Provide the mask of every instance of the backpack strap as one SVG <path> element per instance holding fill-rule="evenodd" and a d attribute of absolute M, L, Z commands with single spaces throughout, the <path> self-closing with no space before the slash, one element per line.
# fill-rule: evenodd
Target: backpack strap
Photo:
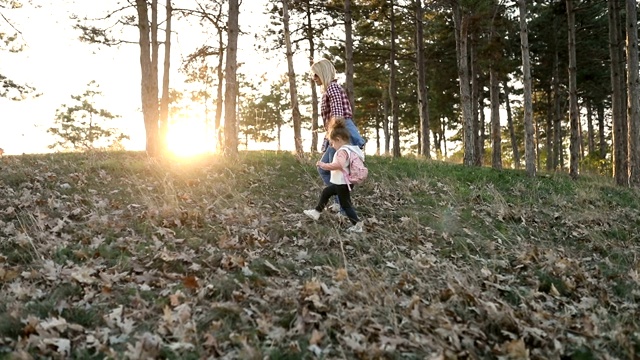
<path fill-rule="evenodd" d="M 342 170 L 345 181 L 347 184 L 349 191 L 352 191 L 352 185 L 349 179 L 347 171 L 343 168 Z M 342 150 L 344 150 L 347 154 L 347 160 L 349 168 L 350 168 L 351 164 L 350 156 L 351 151 L 346 148 L 342 148 L 342 147 L 337 151 Z"/>

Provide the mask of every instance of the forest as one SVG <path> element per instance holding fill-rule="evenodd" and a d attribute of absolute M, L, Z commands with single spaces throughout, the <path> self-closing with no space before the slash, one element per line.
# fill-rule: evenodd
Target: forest
<path fill-rule="evenodd" d="M 569 172 L 573 178 L 586 171 L 612 176 L 618 185 L 627 186 L 640 182 L 638 153 L 637 66 L 637 26 L 636 3 L 632 1 L 408 1 L 270 1 L 262 5 L 271 19 L 268 26 L 255 34 L 257 54 L 287 61 L 289 70 L 264 89 L 244 76 L 242 65 L 237 62 L 238 18 L 243 14 L 238 2 L 163 2 L 143 0 L 116 5 L 99 19 L 74 14 L 75 25 L 81 41 L 114 47 L 128 41 L 122 34 L 137 28 L 135 39 L 140 49 L 140 65 L 141 79 L 141 110 L 146 132 L 147 153 L 159 153 L 173 114 L 180 110 L 179 99 L 188 97 L 205 106 L 207 118 L 226 153 L 236 153 L 239 141 L 246 143 L 274 140 L 299 143 L 300 128 L 312 130 L 310 152 L 318 149 L 318 91 L 308 77 L 308 69 L 293 61 L 294 57 L 312 60 L 325 57 L 336 63 L 352 102 L 358 126 L 367 134 L 377 153 L 397 157 L 409 154 L 452 161 L 471 166 L 525 168 L 531 176 L 538 170 Z M 192 51 L 180 64 L 171 63 L 172 22 L 188 19 L 198 24 L 210 35 L 208 41 Z M 18 98 L 36 90 L 3 74 L 3 96 Z M 170 73 L 176 69 L 185 74 L 189 82 L 201 85 L 200 90 L 184 93 L 170 81 Z M 6 23 L 10 25 L 10 9 L 35 5 L 2 0 Z M 294 139 L 280 139 L 282 127 L 293 127 Z M 11 30 L 2 34 L 9 49 L 17 38 Z"/>

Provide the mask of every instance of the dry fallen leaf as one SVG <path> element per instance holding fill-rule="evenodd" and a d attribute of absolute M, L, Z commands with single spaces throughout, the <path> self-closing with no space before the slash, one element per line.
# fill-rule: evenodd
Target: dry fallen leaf
<path fill-rule="evenodd" d="M 510 359 L 515 360 L 525 360 L 529 359 L 529 351 L 526 347 L 523 339 L 522 338 L 510 341 L 505 343 L 503 347 L 504 352 Z"/>
<path fill-rule="evenodd" d="M 199 286 L 197 279 L 195 276 L 187 276 L 183 278 L 183 285 L 188 289 L 197 289 Z"/>
<path fill-rule="evenodd" d="M 324 333 L 315 329 L 314 329 L 310 338 L 309 343 L 313 345 L 319 345 L 321 341 L 324 336 Z"/>
<path fill-rule="evenodd" d="M 334 275 L 333 279 L 338 282 L 343 281 L 348 278 L 348 273 L 346 269 L 344 268 L 341 268 L 337 269 Z"/>

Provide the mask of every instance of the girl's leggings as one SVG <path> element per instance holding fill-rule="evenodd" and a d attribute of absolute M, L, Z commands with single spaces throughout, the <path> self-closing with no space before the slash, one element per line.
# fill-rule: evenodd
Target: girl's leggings
<path fill-rule="evenodd" d="M 350 195 L 350 191 L 347 184 L 342 185 L 330 184 L 324 188 L 321 194 L 317 205 L 315 209 L 319 212 L 323 211 L 329 200 L 332 196 L 337 195 L 340 204 L 345 213 L 353 225 L 360 221 L 355 210 L 352 206 Z"/>

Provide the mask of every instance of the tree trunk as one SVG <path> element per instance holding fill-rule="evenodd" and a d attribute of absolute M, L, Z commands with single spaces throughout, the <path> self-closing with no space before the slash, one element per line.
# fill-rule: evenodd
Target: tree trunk
<path fill-rule="evenodd" d="M 393 149 L 393 157 L 397 158 L 401 157 L 399 131 L 399 108 L 396 78 L 396 32 L 395 27 L 394 0 L 391 0 L 390 9 L 390 30 L 391 34 L 390 63 L 390 86 L 389 90 L 391 102 L 392 118 Z"/>
<path fill-rule="evenodd" d="M 487 133 L 486 120 L 484 109 L 484 92 L 480 91 L 478 95 L 477 104 L 477 108 L 478 118 L 477 125 L 478 129 L 476 137 L 477 137 L 476 146 L 476 166 L 482 166 L 484 162 L 485 148 L 485 141 L 487 137 Z M 482 84 L 479 84 L 480 88 L 484 88 Z M 491 128 L 489 128 L 489 133 L 491 132 Z"/>
<path fill-rule="evenodd" d="M 277 150 L 280 151 L 281 149 L 281 126 L 279 123 L 277 126 Z"/>
<path fill-rule="evenodd" d="M 239 29 L 238 19 L 239 15 L 239 5 L 238 0 L 229 0 L 229 12 L 227 33 L 228 35 L 225 74 L 225 96 L 224 100 L 225 106 L 225 127 L 224 131 L 225 137 L 225 144 L 224 153 L 228 156 L 237 156 L 238 152 L 238 140 L 236 120 L 236 95 L 238 90 L 236 74 L 237 68 L 237 45 Z"/>
<path fill-rule="evenodd" d="M 463 142 L 464 150 L 463 165 L 472 166 L 475 164 L 475 150 L 476 148 L 473 121 L 471 98 L 470 80 L 468 58 L 468 16 L 461 13 L 460 5 L 456 2 L 453 6 L 456 42 L 456 50 L 459 82 L 464 134 L 463 135 Z"/>
<path fill-rule="evenodd" d="M 587 97 L 585 105 L 587 109 L 587 146 L 589 155 L 595 152 L 595 135 L 593 123 L 593 106 L 590 99 Z"/>
<path fill-rule="evenodd" d="M 503 80 L 503 86 L 505 94 L 505 105 L 507 117 L 507 124 L 510 137 L 513 155 L 515 169 L 520 169 L 520 157 L 517 140 L 516 133 L 514 128 L 512 112 L 510 104 L 510 91 L 507 80 Z"/>
<path fill-rule="evenodd" d="M 390 135 L 389 123 L 390 107 L 389 100 L 390 90 L 384 91 L 386 89 L 383 89 L 382 94 L 383 100 L 382 98 L 383 104 L 383 131 L 385 144 L 384 147 L 384 154 L 389 156 L 390 152 L 391 134 Z"/>
<path fill-rule="evenodd" d="M 526 19 L 527 15 L 526 0 L 519 0 L 520 24 L 521 50 L 522 54 L 524 87 L 524 108 L 525 142 L 525 162 L 526 172 L 528 176 L 532 177 L 536 175 L 536 155 L 534 149 L 534 140 L 532 94 L 532 84 L 530 66 L 528 35 L 527 24 Z"/>
<path fill-rule="evenodd" d="M 163 152 L 167 152 L 167 140 L 168 124 L 169 102 L 170 64 L 171 44 L 171 31 L 172 9 L 171 0 L 166 0 L 166 21 L 164 53 L 163 80 L 162 78 L 162 93 L 160 105 L 160 139 L 161 147 Z"/>
<path fill-rule="evenodd" d="M 218 80 L 216 96 L 215 127 L 216 145 L 217 151 L 221 152 L 224 151 L 224 142 L 223 133 L 221 130 L 222 110 L 223 104 L 223 95 L 224 73 L 223 68 L 225 52 L 223 38 L 223 32 L 218 30 L 218 40 L 219 50 L 218 55 L 217 78 Z"/>
<path fill-rule="evenodd" d="M 557 170 L 561 166 L 563 154 L 562 153 L 562 129 L 561 124 L 562 120 L 561 101 L 559 83 L 560 85 L 559 74 L 559 58 L 557 48 L 554 57 L 554 74 L 553 78 L 554 106 L 554 130 L 553 132 L 554 138 L 553 142 L 554 146 L 553 170 Z"/>
<path fill-rule="evenodd" d="M 382 118 L 380 115 L 381 109 L 378 108 L 376 116 L 375 127 L 376 150 L 375 154 L 380 156 L 381 152 L 381 137 L 380 132 L 381 126 L 380 121 Z"/>
<path fill-rule="evenodd" d="M 312 114 L 311 118 L 312 122 L 311 146 L 310 151 L 314 152 L 318 151 L 318 138 L 319 120 L 318 99 L 315 81 L 310 76 L 309 81 L 311 89 L 311 96 Z M 315 57 L 315 44 L 314 39 L 311 6 L 309 1 L 307 1 L 306 16 L 306 34 L 309 45 L 309 59 L 312 64 Z"/>
<path fill-rule="evenodd" d="M 626 103 L 623 90 L 624 82 L 624 64 L 622 59 L 621 28 L 619 8 L 619 0 L 609 0 L 608 5 L 609 39 L 609 48 L 611 61 L 610 65 L 611 69 L 612 98 L 611 103 L 612 111 L 612 141 L 613 175 L 615 181 L 618 186 L 628 186 L 627 147 L 627 127 L 625 111 Z"/>
<path fill-rule="evenodd" d="M 448 158 L 448 152 L 446 136 L 445 137 L 446 131 L 446 123 L 445 121 L 441 121 L 441 125 L 442 125 L 441 129 L 442 137 L 442 143 L 443 141 L 442 147 L 444 150 L 444 157 L 445 159 Z"/>
<path fill-rule="evenodd" d="M 474 140 L 474 166 L 483 166 L 483 153 L 484 143 L 481 143 L 481 139 L 479 135 L 481 126 L 480 125 L 480 118 L 484 122 L 483 113 L 481 117 L 479 112 L 483 112 L 483 108 L 480 103 L 480 75 L 478 70 L 477 51 L 477 44 L 473 32 L 470 36 L 470 72 L 471 94 L 472 124 Z"/>
<path fill-rule="evenodd" d="M 157 66 L 155 73 L 152 63 L 150 29 L 147 4 L 145 0 L 136 0 L 136 7 L 138 15 L 138 19 L 141 74 L 141 98 L 146 137 L 146 151 L 149 156 L 154 157 L 158 155 L 158 98 L 157 75 Z"/>
<path fill-rule="evenodd" d="M 344 3 L 345 31 L 345 89 L 354 114 L 354 122 L 355 120 L 355 108 L 354 85 L 354 75 L 353 52 L 352 26 L 351 9 L 351 0 L 345 0 Z"/>
<path fill-rule="evenodd" d="M 554 150 L 554 145 L 553 141 L 554 137 L 554 120 L 555 108 L 553 98 L 554 100 L 554 90 L 550 88 L 547 92 L 547 110 L 545 127 L 546 135 L 546 150 L 547 154 L 546 161 L 546 170 L 550 172 L 553 168 Z"/>
<path fill-rule="evenodd" d="M 497 72 L 494 66 L 490 66 L 490 87 L 491 109 L 492 155 L 492 168 L 502 170 L 501 143 L 500 114 L 499 113 L 499 81 Z"/>
<path fill-rule="evenodd" d="M 158 83 L 159 53 L 158 30 L 158 9 L 157 11 L 158 0 L 152 0 L 151 3 L 151 16 L 152 14 L 150 32 L 151 30 L 151 59 L 152 71 L 155 75 L 152 80 L 154 83 L 154 87 L 158 90 Z M 156 95 L 156 104 L 158 101 L 158 95 Z"/>
<path fill-rule="evenodd" d="M 422 156 L 428 159 L 431 159 L 429 132 L 430 125 L 428 101 L 428 95 L 426 83 L 425 58 L 424 37 L 423 22 L 424 18 L 422 4 L 421 0 L 415 0 L 416 12 L 416 58 L 418 82 L 418 100 L 420 119 L 420 137 L 421 139 L 419 151 Z"/>
<path fill-rule="evenodd" d="M 286 54 L 288 66 L 288 76 L 289 82 L 290 100 L 293 120 L 294 138 L 295 149 L 298 156 L 302 156 L 304 152 L 302 147 L 301 128 L 301 114 L 299 108 L 295 73 L 293 65 L 293 54 L 290 36 L 289 23 L 288 0 L 282 0 L 283 6 L 283 15 L 284 35 L 286 50 Z"/>
<path fill-rule="evenodd" d="M 432 132 L 434 151 L 438 160 L 442 160 L 442 136 L 440 136 L 440 127 L 438 124 L 438 129 L 436 130 L 437 129 L 432 130 Z"/>
<path fill-rule="evenodd" d="M 576 44 L 575 43 L 576 34 L 575 27 L 575 13 L 573 7 L 573 0 L 566 0 L 568 34 L 569 74 L 569 97 L 570 131 L 570 169 L 569 173 L 571 178 L 575 179 L 578 177 L 579 165 L 579 152 L 580 148 L 578 132 L 579 130 L 577 86 Z"/>
<path fill-rule="evenodd" d="M 599 102 L 596 107 L 596 111 L 598 124 L 598 135 L 599 151 L 599 155 L 600 159 L 605 159 L 607 152 L 607 145 L 605 137 L 605 125 L 604 106 L 602 102 Z"/>
<path fill-rule="evenodd" d="M 639 83 L 640 79 L 639 68 L 637 11 L 637 5 L 636 0 L 626 0 L 626 27 L 627 31 L 626 40 L 627 70 L 627 81 L 628 115 L 627 113 L 628 129 L 629 179 L 630 187 L 640 187 L 640 92 Z"/>

